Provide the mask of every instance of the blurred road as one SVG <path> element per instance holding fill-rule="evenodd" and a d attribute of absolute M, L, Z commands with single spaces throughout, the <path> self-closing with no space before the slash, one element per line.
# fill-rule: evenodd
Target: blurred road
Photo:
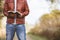
<path fill-rule="evenodd" d="M 32 40 L 28 34 L 26 37 L 26 40 Z M 15 34 L 14 40 L 18 40 L 16 35 Z"/>

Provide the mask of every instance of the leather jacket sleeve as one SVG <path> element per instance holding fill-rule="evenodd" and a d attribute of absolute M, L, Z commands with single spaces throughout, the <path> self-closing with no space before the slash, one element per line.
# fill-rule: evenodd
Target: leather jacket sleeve
<path fill-rule="evenodd" d="M 5 0 L 3 11 L 3 14 L 6 16 L 8 16 L 8 5 L 7 1 L 9 0 Z"/>
<path fill-rule="evenodd" d="M 22 15 L 25 16 L 27 16 L 29 13 L 29 8 L 26 0 L 25 1 L 25 10 Z"/>

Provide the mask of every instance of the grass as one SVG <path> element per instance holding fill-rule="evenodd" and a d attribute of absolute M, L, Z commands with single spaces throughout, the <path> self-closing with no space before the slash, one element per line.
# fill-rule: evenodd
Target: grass
<path fill-rule="evenodd" d="M 49 40 L 45 37 L 38 36 L 36 35 L 28 34 L 32 40 Z"/>
<path fill-rule="evenodd" d="M 4 38 L 0 38 L 0 40 L 7 40 Z"/>
<path fill-rule="evenodd" d="M 49 40 L 45 37 L 39 36 L 38 35 L 28 34 L 26 35 L 30 35 L 28 36 L 32 39 L 30 40 Z M 4 38 L 0 38 L 0 40 L 7 40 Z"/>

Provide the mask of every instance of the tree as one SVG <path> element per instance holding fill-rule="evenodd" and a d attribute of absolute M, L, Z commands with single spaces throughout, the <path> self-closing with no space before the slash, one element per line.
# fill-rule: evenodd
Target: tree
<path fill-rule="evenodd" d="M 1 26 L 2 22 L 1 24 L 2 19 L 4 16 L 2 12 L 3 12 L 2 4 L 3 6 L 2 2 L 3 3 L 2 1 L 4 0 L 0 0 L 0 28 Z"/>
<path fill-rule="evenodd" d="M 60 40 L 59 36 L 60 38 L 60 10 L 53 10 L 49 13 L 51 14 L 45 14 L 41 17 L 39 21 L 40 23 L 39 22 L 40 26 L 38 28 L 37 24 L 38 26 L 38 22 L 35 26 L 36 27 L 31 30 L 33 34 L 41 35 L 46 37 L 50 39 L 48 40 L 58 40 L 56 39 Z"/>
<path fill-rule="evenodd" d="M 46 0 L 49 1 L 51 3 L 50 8 L 50 10 L 58 9 L 57 5 L 60 4 L 60 0 Z"/>

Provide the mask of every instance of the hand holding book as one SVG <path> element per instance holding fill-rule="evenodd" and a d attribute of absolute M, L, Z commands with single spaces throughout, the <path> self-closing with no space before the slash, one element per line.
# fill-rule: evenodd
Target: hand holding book
<path fill-rule="evenodd" d="M 15 16 L 16 15 L 12 12 L 8 12 L 8 17 L 10 18 L 14 18 Z"/>
<path fill-rule="evenodd" d="M 19 12 L 8 11 L 8 17 L 10 18 L 14 18 L 16 15 L 17 18 L 21 18 L 22 14 Z"/>
<path fill-rule="evenodd" d="M 17 12 L 16 13 L 17 18 L 21 18 L 22 14 L 23 13 Z"/>

